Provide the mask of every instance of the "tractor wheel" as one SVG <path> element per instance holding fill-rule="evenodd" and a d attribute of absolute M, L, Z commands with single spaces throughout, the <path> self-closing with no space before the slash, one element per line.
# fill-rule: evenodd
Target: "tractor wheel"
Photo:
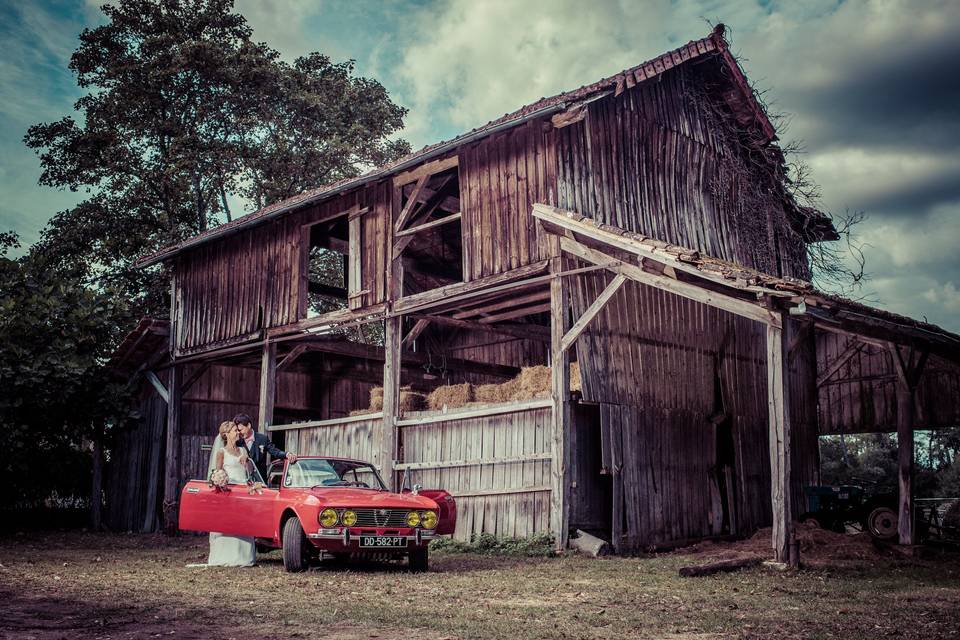
<path fill-rule="evenodd" d="M 865 528 L 871 537 L 878 540 L 891 540 L 897 537 L 898 533 L 898 515 L 892 508 L 885 506 L 873 508 L 867 516 L 865 523 Z"/>
<path fill-rule="evenodd" d="M 286 571 L 291 572 L 301 572 L 307 569 L 310 563 L 310 544 L 306 538 L 301 523 L 297 517 L 291 517 L 284 524 L 282 540 L 283 544 L 282 548 L 283 564 Z"/>
<path fill-rule="evenodd" d="M 409 552 L 409 562 L 408 567 L 411 572 L 417 573 L 426 572 L 428 571 L 429 563 L 428 548 L 422 548 Z"/>

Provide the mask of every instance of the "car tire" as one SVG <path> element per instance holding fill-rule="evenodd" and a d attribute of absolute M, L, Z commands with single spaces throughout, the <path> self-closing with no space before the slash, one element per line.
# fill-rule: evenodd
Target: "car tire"
<path fill-rule="evenodd" d="M 290 517 L 283 526 L 282 547 L 283 564 L 286 571 L 291 572 L 301 572 L 306 570 L 310 563 L 310 544 L 306 538 L 301 524 L 298 518 Z"/>
<path fill-rule="evenodd" d="M 429 568 L 429 556 L 427 548 L 412 550 L 408 555 L 408 567 L 410 571 L 416 573 L 427 572 Z"/>
<path fill-rule="evenodd" d="M 871 537 L 877 540 L 891 540 L 896 538 L 898 534 L 898 515 L 893 509 L 887 506 L 878 506 L 870 511 L 865 520 L 865 529 Z"/>

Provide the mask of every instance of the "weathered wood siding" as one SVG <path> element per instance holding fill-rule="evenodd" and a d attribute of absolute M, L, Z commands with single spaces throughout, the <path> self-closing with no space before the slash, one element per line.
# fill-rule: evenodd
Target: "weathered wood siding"
<path fill-rule="evenodd" d="M 735 532 L 746 534 L 770 522 L 768 424 L 766 381 L 765 328 L 761 324 L 636 283 L 628 283 L 614 296 L 576 343 L 585 401 L 600 403 L 605 467 L 614 472 L 614 512 L 624 512 L 622 550 L 641 549 L 644 545 L 720 534 L 718 465 L 724 461 L 733 471 L 733 521 Z M 793 392 L 793 491 L 795 504 L 801 505 L 803 485 L 815 482 L 817 469 L 815 395 L 808 381 L 809 356 L 796 354 L 791 363 L 791 388 Z M 572 280 L 571 294 L 574 317 L 578 317 L 605 287 L 610 276 L 587 273 Z M 724 414 L 729 422 L 733 449 L 733 460 L 717 459 L 717 430 Z"/>
<path fill-rule="evenodd" d="M 427 488 L 444 488 L 456 497 L 458 516 L 455 538 L 464 540 L 485 532 L 503 537 L 521 537 L 549 530 L 550 489 L 550 461 L 543 460 L 491 463 L 495 460 L 550 452 L 550 408 L 528 410 L 473 418 L 452 418 L 441 422 L 402 426 L 402 463 L 445 463 L 453 461 L 468 461 L 469 465 L 409 471 L 408 484 L 418 483 Z M 404 418 L 414 418 L 431 414 L 414 412 Z"/>
<path fill-rule="evenodd" d="M 678 67 L 662 75 L 657 83 L 643 83 L 616 96 L 590 103 L 585 120 L 559 130 L 557 145 L 558 167 L 558 206 L 618 227 L 691 248 L 775 275 L 809 277 L 804 241 L 788 227 L 783 207 L 772 198 L 759 204 L 751 195 L 757 188 L 740 169 L 741 147 L 712 124 L 691 71 Z"/>
<path fill-rule="evenodd" d="M 720 534 L 721 522 L 717 423 L 725 413 L 732 440 L 732 525 L 735 533 L 748 533 L 771 522 L 764 326 L 633 282 L 622 288 L 576 344 L 585 400 L 600 403 L 605 465 L 614 471 L 613 484 L 615 535 L 622 550 L 637 550 L 645 545 Z M 756 187 L 742 171 L 742 148 L 714 126 L 690 71 L 680 68 L 664 74 L 658 83 L 645 83 L 589 105 L 585 119 L 558 131 L 558 205 L 614 225 L 775 274 L 809 277 L 804 243 L 789 227 L 781 204 L 765 210 L 747 195 Z M 792 359 L 793 423 L 793 500 L 800 506 L 803 485 L 817 481 L 816 394 L 811 384 L 812 351 L 807 350 Z M 609 277 L 593 274 L 572 279 L 573 318 L 583 313 L 609 281 Z"/>
<path fill-rule="evenodd" d="M 256 337 L 262 329 L 287 325 L 300 319 L 303 306 L 301 280 L 303 264 L 302 226 L 331 218 L 355 205 L 370 209 L 361 218 L 362 251 L 361 290 L 368 290 L 363 299 L 365 305 L 381 303 L 385 296 L 386 245 L 392 198 L 392 186 L 386 181 L 321 203 L 182 254 L 174 265 L 172 311 L 175 350 L 178 354 L 230 343 L 245 338 Z"/>
<path fill-rule="evenodd" d="M 321 455 L 351 458 L 374 462 L 379 445 L 378 437 L 382 426 L 382 418 L 372 418 L 363 420 L 286 431 L 286 446 L 300 455 Z"/>
<path fill-rule="evenodd" d="M 105 493 L 104 520 L 111 531 L 151 532 L 157 529 L 162 497 L 162 484 L 164 440 L 164 432 L 166 421 L 166 404 L 148 384 L 141 387 L 139 419 L 133 427 L 115 433 L 111 442 L 105 476 Z"/>
<path fill-rule="evenodd" d="M 460 149 L 460 179 L 465 261 L 465 281 L 508 271 L 546 258 L 544 235 L 531 216 L 532 205 L 537 201 L 553 205 L 556 200 L 556 171 L 555 130 L 545 131 L 542 122 L 532 121 Z"/>
<path fill-rule="evenodd" d="M 866 344 L 819 387 L 819 425 L 821 434 L 895 432 L 897 428 L 897 380 L 890 353 L 881 347 Z M 935 429 L 960 426 L 960 367 L 934 356 L 929 358 L 917 389 L 915 423 L 917 429 Z M 825 374 L 855 339 L 836 333 L 818 332 L 817 341 L 818 375 Z"/>

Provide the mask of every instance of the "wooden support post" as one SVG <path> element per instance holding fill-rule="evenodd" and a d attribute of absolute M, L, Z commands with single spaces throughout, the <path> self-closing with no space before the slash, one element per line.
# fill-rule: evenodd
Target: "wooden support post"
<path fill-rule="evenodd" d="M 550 269 L 554 277 L 551 281 L 551 327 L 552 409 L 551 450 L 552 454 L 551 471 L 551 530 L 555 540 L 556 551 L 561 552 L 567 548 L 569 523 L 569 499 L 570 495 L 568 473 L 570 426 L 571 422 L 569 352 L 562 347 L 563 338 L 569 328 L 568 311 L 569 293 L 563 278 L 559 275 L 563 269 L 563 258 L 555 257 L 551 259 Z"/>
<path fill-rule="evenodd" d="M 379 468 L 383 479 L 391 490 L 395 489 L 394 467 L 397 443 L 397 428 L 396 424 L 399 405 L 400 372 L 401 364 L 402 318 L 398 316 L 385 319 L 385 357 L 383 373 L 383 416 L 379 460 Z"/>
<path fill-rule="evenodd" d="M 896 394 L 898 415 L 897 424 L 899 497 L 898 498 L 898 524 L 899 544 L 904 545 L 914 545 L 912 479 L 914 467 L 914 457 L 915 453 L 913 424 L 914 402 L 913 390 L 902 381 L 898 381 Z"/>
<path fill-rule="evenodd" d="M 264 342 L 261 363 L 259 394 L 259 408 L 257 428 L 262 432 L 266 432 L 267 427 L 273 424 L 275 399 L 276 392 L 277 346 L 275 342 Z"/>
<path fill-rule="evenodd" d="M 164 488 L 164 530 L 167 535 L 176 535 L 178 528 L 178 502 L 180 486 L 180 448 L 181 408 L 181 390 L 180 379 L 182 375 L 182 366 L 173 363 L 169 369 L 167 412 L 166 457 Z"/>
<path fill-rule="evenodd" d="M 917 362 L 913 362 L 913 353 L 905 361 L 902 350 L 891 342 L 888 346 L 894 370 L 897 375 L 897 423 L 899 496 L 898 501 L 898 524 L 899 544 L 904 545 L 911 545 L 915 543 L 914 535 L 912 482 L 914 467 L 915 446 L 914 437 L 915 409 L 915 391 L 923 372 L 927 357 L 927 352 L 922 353 Z"/>
<path fill-rule="evenodd" d="M 783 328 L 767 324 L 767 353 L 770 467 L 771 471 L 771 495 L 773 522 L 772 544 L 774 551 L 774 557 L 777 562 L 787 562 L 789 557 L 789 541 L 793 523 L 791 487 L 790 448 L 791 431 L 788 358 L 789 332 L 789 319 L 784 315 L 782 324 Z"/>

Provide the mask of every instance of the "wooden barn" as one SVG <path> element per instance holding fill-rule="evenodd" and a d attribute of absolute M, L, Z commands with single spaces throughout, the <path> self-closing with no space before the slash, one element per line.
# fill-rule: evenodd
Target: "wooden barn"
<path fill-rule="evenodd" d="M 289 451 L 370 459 L 389 483 L 444 487 L 458 498 L 458 538 L 484 533 L 510 537 L 552 531 L 559 550 L 575 528 L 600 533 L 621 553 L 717 535 L 746 535 L 772 523 L 774 556 L 784 559 L 793 519 L 802 508 L 802 486 L 818 480 L 818 435 L 845 431 L 896 430 L 901 444 L 901 511 L 910 511 L 913 428 L 957 425 L 959 337 L 936 327 L 819 292 L 809 284 L 808 244 L 837 239 L 826 216 L 797 204 L 789 194 L 776 133 L 718 29 L 706 37 L 590 85 L 533 103 L 455 139 L 429 146 L 389 166 L 276 203 L 146 257 L 140 266 L 165 265 L 171 275 L 171 318 L 143 321 L 115 354 L 117 370 L 142 376 L 142 424 L 113 449 L 109 517 L 115 527 L 137 529 L 175 523 L 177 495 L 185 480 L 205 475 L 208 447 L 220 422 L 243 410 Z M 912 541 L 910 518 L 901 518 L 901 541 Z"/>

